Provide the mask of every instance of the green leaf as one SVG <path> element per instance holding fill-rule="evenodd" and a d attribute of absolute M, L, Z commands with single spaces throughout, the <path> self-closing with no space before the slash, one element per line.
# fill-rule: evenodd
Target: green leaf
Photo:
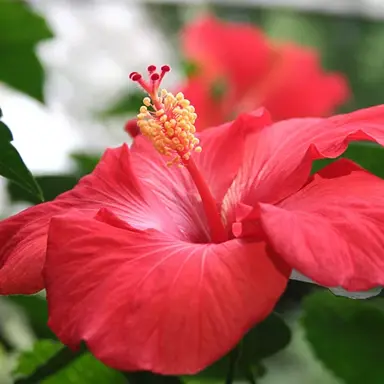
<path fill-rule="evenodd" d="M 58 342 L 50 340 L 40 340 L 35 345 L 32 351 L 24 352 L 19 358 L 14 374 L 19 376 L 21 375 L 27 377 L 17 380 L 15 384 L 25 384 L 29 383 L 52 384 L 105 384 L 109 383 L 120 384 L 126 383 L 126 380 L 122 374 L 105 366 L 90 354 L 86 352 L 78 356 L 65 348 Z M 34 372 L 40 373 L 32 378 Z"/>
<path fill-rule="evenodd" d="M 58 195 L 71 189 L 76 185 L 79 179 L 76 175 L 52 175 L 38 176 L 34 178 L 40 186 L 46 201 L 50 201 L 56 198 Z M 12 202 L 28 202 L 34 204 L 38 203 L 39 201 L 35 196 L 29 193 L 22 188 L 17 184 L 13 182 L 9 182 L 7 185 L 7 190 L 9 195 Z"/>
<path fill-rule="evenodd" d="M 45 299 L 37 295 L 30 295 L 26 296 L 22 295 L 12 295 L 5 297 L 5 299 L 23 310 L 26 316 L 35 335 L 39 338 L 56 339 L 54 335 L 47 325 L 48 318 L 48 314 L 47 303 Z"/>
<path fill-rule="evenodd" d="M 123 373 L 128 380 L 130 384 L 182 384 L 183 382 L 178 377 L 174 376 L 164 376 L 158 375 L 148 372 L 135 372 L 131 373 L 127 372 L 128 373 Z"/>
<path fill-rule="evenodd" d="M 138 91 L 136 92 L 127 94 L 123 96 L 114 104 L 102 112 L 102 116 L 115 116 L 120 115 L 137 114 L 140 108 L 143 104 L 143 100 L 144 96 L 143 92 Z"/>
<path fill-rule="evenodd" d="M 354 142 L 350 143 L 347 149 L 339 158 L 347 158 L 352 160 L 357 163 L 364 168 L 374 174 L 384 179 L 384 148 L 376 143 L 366 142 Z M 312 174 L 318 171 L 327 165 L 337 160 L 338 159 L 322 159 L 314 162 L 312 169 Z"/>
<path fill-rule="evenodd" d="M 354 161 L 369 171 L 378 176 L 384 178 L 384 148 L 378 144 L 367 142 L 354 142 L 349 145 L 347 150 L 343 155 L 343 157 L 348 158 Z"/>
<path fill-rule="evenodd" d="M 11 142 L 13 139 L 12 134 L 8 127 L 4 123 L 0 121 L 0 175 L 16 183 L 38 199 L 38 201 L 43 201 L 43 197 L 42 192 L 38 184 L 26 166 L 18 152 Z"/>
<path fill-rule="evenodd" d="M 83 176 L 92 172 L 100 160 L 101 156 L 100 154 L 75 153 L 71 153 L 71 158 L 75 161 L 77 168 L 77 173 L 81 176 Z"/>
<path fill-rule="evenodd" d="M 268 318 L 255 327 L 245 336 L 242 347 L 242 360 L 246 360 L 249 363 L 260 361 L 275 354 L 286 347 L 291 342 L 291 332 L 288 326 L 278 314 L 271 314 Z"/>
<path fill-rule="evenodd" d="M 54 199 L 60 194 L 72 189 L 78 182 L 80 178 L 87 174 L 91 173 L 99 161 L 101 155 L 79 153 L 75 153 L 71 155 L 77 166 L 77 170 L 72 174 L 47 175 L 34 177 L 42 191 L 46 201 L 50 201 Z M 21 202 L 19 201 L 28 202 L 35 204 L 39 202 L 39 201 L 36 197 L 22 188 L 17 184 L 13 182 L 9 182 L 7 186 L 8 193 L 12 202 Z"/>
<path fill-rule="evenodd" d="M 42 66 L 35 53 L 36 46 L 41 41 L 52 37 L 52 34 L 43 18 L 32 11 L 25 1 L 6 0 L 2 0 L 0 4 L 0 82 L 3 82 L 18 90 L 31 96 L 40 101 L 43 101 L 43 95 L 44 73 Z"/>
<path fill-rule="evenodd" d="M 285 348 L 289 343 L 291 339 L 291 332 L 289 328 L 281 318 L 276 314 L 271 314 L 268 318 L 250 330 L 245 336 L 239 346 L 239 353 L 237 357 L 237 368 L 235 374 L 236 380 L 248 380 L 249 375 L 256 377 L 261 377 L 265 372 L 262 362 L 263 359 L 273 355 Z M 198 375 L 185 377 L 187 383 L 191 384 L 199 382 L 198 380 L 203 380 L 209 383 L 219 381 L 224 382 L 231 362 L 231 352 Z"/>
<path fill-rule="evenodd" d="M 352 300 L 335 296 L 328 292 L 324 291 L 309 295 L 304 302 L 304 313 L 302 319 L 307 338 L 317 356 L 327 368 L 334 372 L 334 374 L 343 379 L 346 384 L 382 384 L 384 376 L 383 354 L 384 336 L 384 312 L 367 301 Z"/>

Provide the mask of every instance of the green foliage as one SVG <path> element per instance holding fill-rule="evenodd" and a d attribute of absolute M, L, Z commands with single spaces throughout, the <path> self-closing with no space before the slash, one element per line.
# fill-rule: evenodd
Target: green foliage
<path fill-rule="evenodd" d="M 149 372 L 129 372 L 123 373 L 109 368 L 99 361 L 83 348 L 78 353 L 74 353 L 57 341 L 49 340 L 40 340 L 34 346 L 33 350 L 22 353 L 19 358 L 14 374 L 17 380 L 15 384 L 33 384 L 37 383 L 44 384 L 107 384 L 111 383 L 116 384 L 121 384 L 125 383 L 134 384 L 182 384 L 181 379 L 171 376 L 166 376 L 156 375 Z"/>
<path fill-rule="evenodd" d="M 350 143 L 347 149 L 339 158 L 347 158 L 354 161 L 367 170 L 379 177 L 384 178 L 384 148 L 376 143 L 366 142 L 354 142 Z M 318 171 L 327 165 L 335 161 L 337 159 L 322 159 L 314 162 L 312 169 L 312 174 Z"/>
<path fill-rule="evenodd" d="M 343 157 L 348 158 L 354 161 L 372 173 L 384 179 L 384 148 L 378 144 L 367 142 L 361 142 L 359 143 L 351 143 L 346 151 L 343 155 Z"/>
<path fill-rule="evenodd" d="M 28 319 L 31 327 L 35 335 L 39 338 L 47 338 L 54 339 L 55 337 L 47 325 L 48 318 L 48 314 L 47 303 L 45 299 L 37 295 L 30 295 L 26 296 L 22 295 L 14 295 L 5 297 L 5 299 L 18 307 L 23 310 Z"/>
<path fill-rule="evenodd" d="M 384 338 L 384 312 L 375 306 L 366 301 L 360 301 L 337 297 L 326 291 L 313 294 L 307 297 L 304 303 L 304 311 L 302 322 L 308 339 L 315 353 L 325 366 L 331 370 L 347 384 L 383 384 L 384 368 L 383 362 L 384 354 L 383 350 Z"/>
<path fill-rule="evenodd" d="M 261 376 L 266 372 L 262 364 L 262 360 L 280 351 L 286 347 L 291 340 L 291 331 L 284 321 L 276 314 L 271 314 L 268 318 L 253 328 L 246 334 L 238 348 L 236 357 L 235 377 L 240 380 L 250 380 L 250 377 L 255 378 Z M 232 352 L 196 376 L 186 377 L 186 382 L 190 384 L 198 383 L 200 379 L 207 383 L 224 382 L 231 364 L 231 360 L 234 356 Z"/>
<path fill-rule="evenodd" d="M 125 95 L 114 104 L 102 112 L 102 116 L 107 116 L 137 114 L 139 110 L 143 103 L 143 99 L 145 95 L 140 91 L 136 91 L 136 92 Z"/>
<path fill-rule="evenodd" d="M 125 373 L 125 376 L 128 380 L 129 384 L 182 384 L 182 380 L 175 376 L 166 376 L 156 375 L 149 372 L 136 372 L 134 373 Z"/>
<path fill-rule="evenodd" d="M 25 1 L 16 0 L 2 0 L 0 4 L 0 52 L 1 57 L 0 64 L 0 80 L 14 88 L 33 97 L 39 101 L 43 101 L 43 94 L 44 72 L 42 66 L 35 53 L 35 48 L 39 42 L 52 37 L 52 34 L 43 18 L 32 11 Z"/>
<path fill-rule="evenodd" d="M 45 201 L 50 201 L 57 197 L 60 194 L 71 189 L 75 186 L 78 181 L 78 177 L 74 175 L 70 174 L 64 175 L 52 175 L 36 176 L 35 179 L 39 184 L 45 198 Z M 8 193 L 12 202 L 18 202 L 22 201 L 27 202 L 34 204 L 38 203 L 39 201 L 36 197 L 15 183 L 9 182 L 7 186 Z"/>
<path fill-rule="evenodd" d="M 75 163 L 76 163 L 77 169 L 77 173 L 79 176 L 83 176 L 88 174 L 92 172 L 100 160 L 101 155 L 97 154 L 81 153 L 73 153 L 71 156 Z"/>
<path fill-rule="evenodd" d="M 81 177 L 92 172 L 100 159 L 101 156 L 82 153 L 74 153 L 72 157 L 77 167 L 76 171 L 72 174 L 45 175 L 35 177 L 35 179 L 39 185 L 42 191 L 46 201 L 50 201 L 54 199 L 59 195 L 73 188 L 78 182 Z M 13 182 L 9 182 L 7 186 L 8 193 L 12 202 L 21 202 L 19 201 L 28 202 L 34 204 L 38 203 L 40 201 L 35 196 L 22 188 L 17 184 Z"/>
<path fill-rule="evenodd" d="M 28 377 L 34 373 L 37 369 L 45 364 L 51 364 L 51 368 L 45 365 L 45 370 L 41 370 L 41 376 L 34 378 L 34 383 L 49 384 L 104 384 L 108 383 L 121 384 L 126 383 L 124 376 L 120 373 L 107 367 L 97 360 L 89 353 L 85 353 L 79 356 L 75 355 L 65 348 L 58 342 L 50 340 L 40 340 L 35 345 L 32 351 L 24 352 L 19 358 L 17 367 L 14 372 L 15 375 Z M 20 379 L 19 383 L 33 383 L 25 379 Z M 59 360 L 54 358 L 59 356 Z M 54 363 L 58 365 L 53 367 Z M 49 371 L 50 375 L 46 375 Z"/>
<path fill-rule="evenodd" d="M 0 121 L 0 175 L 14 182 L 40 201 L 43 200 L 42 192 L 38 184 L 25 164 L 17 150 L 12 144 L 13 137 L 11 131 L 4 123 Z"/>

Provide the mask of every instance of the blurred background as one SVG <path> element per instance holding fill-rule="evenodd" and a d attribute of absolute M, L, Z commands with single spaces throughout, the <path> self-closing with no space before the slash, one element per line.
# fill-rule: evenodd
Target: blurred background
<path fill-rule="evenodd" d="M 47 201 L 73 187 L 80 177 L 91 171 L 105 148 L 132 141 L 124 129 L 125 123 L 136 114 L 143 96 L 128 76 L 131 71 L 144 71 L 149 64 L 169 64 L 173 69 L 164 81 L 164 87 L 174 90 L 184 89 L 191 76 L 191 58 L 187 55 L 182 36 L 186 27 L 205 15 L 213 15 L 222 21 L 250 24 L 262 32 L 266 41 L 276 44 L 292 43 L 317 53 L 319 66 L 326 73 L 336 73 L 342 77 L 346 88 L 331 108 L 320 114 L 350 111 L 384 102 L 384 0 L 225 0 L 212 2 L 198 1 L 62 0 L 0 0 L 0 107 L 3 113 L 3 120 L 13 132 L 15 146 L 39 183 Z M 310 284 L 292 282 L 276 310 L 280 317 L 266 324 L 256 342 L 261 345 L 255 364 L 258 384 L 289 384 L 384 383 L 384 305 L 381 296 L 362 302 L 349 300 L 335 296 Z M 0 384 L 12 383 L 12 371 L 18 365 L 20 351 L 29 351 L 38 339 L 55 339 L 46 326 L 47 311 L 43 295 L 29 297 L 9 297 L 0 299 Z M 4 218 L 38 201 L 15 184 L 0 179 L 0 217 Z M 357 151 L 352 147 L 348 152 L 351 157 L 379 176 L 384 177 L 384 156 L 380 147 Z M 236 52 L 245 60 L 259 48 L 242 39 Z M 223 382 L 215 370 L 205 375 L 185 380 L 192 383 Z M 299 91 L 294 86 L 284 91 L 287 98 L 300 99 Z M 74 376 L 64 378 L 62 382 L 83 382 L 81 370 Z M 324 90 L 320 87 L 310 95 L 315 101 L 324 97 Z M 300 78 L 303 67 L 292 68 L 292 76 Z M 34 363 L 31 358 L 30 365 L 25 370 L 32 369 Z"/>

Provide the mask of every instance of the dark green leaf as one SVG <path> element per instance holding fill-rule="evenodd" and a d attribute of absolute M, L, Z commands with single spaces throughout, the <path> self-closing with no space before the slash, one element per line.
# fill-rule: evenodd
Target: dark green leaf
<path fill-rule="evenodd" d="M 13 136 L 10 130 L 4 123 L 0 121 L 0 145 L 3 143 L 5 143 L 13 141 Z"/>
<path fill-rule="evenodd" d="M 384 148 L 378 144 L 367 142 L 356 142 L 350 144 L 343 156 L 352 160 L 359 164 L 364 168 L 376 175 L 380 177 L 384 178 Z"/>
<path fill-rule="evenodd" d="M 17 295 L 14 295 L 4 298 L 14 304 L 23 310 L 26 315 L 32 329 L 35 335 L 39 338 L 55 339 L 54 335 L 47 325 L 48 317 L 47 303 L 45 299 L 39 296 L 35 295 L 22 296 Z"/>
<path fill-rule="evenodd" d="M 122 374 L 107 367 L 97 360 L 89 353 L 75 354 L 57 342 L 49 340 L 41 340 L 34 345 L 33 351 L 24 352 L 20 357 L 14 374 L 17 376 L 21 375 L 26 377 L 16 381 L 16 384 L 33 384 L 37 383 L 44 384 L 104 384 L 108 383 L 119 384 L 127 383 Z"/>
<path fill-rule="evenodd" d="M 116 103 L 102 112 L 102 116 L 111 116 L 122 115 L 137 114 L 140 108 L 143 104 L 143 100 L 144 96 L 143 92 L 137 91 L 138 92 L 131 93 L 121 97 Z"/>
<path fill-rule="evenodd" d="M 45 22 L 41 17 L 32 11 L 26 2 L 18 0 L 1 0 L 0 5 L 0 81 L 5 82 L 16 89 L 29 95 L 43 102 L 43 94 L 44 72 L 41 64 L 36 56 L 35 51 L 37 44 L 41 41 L 52 37 L 52 34 Z"/>
<path fill-rule="evenodd" d="M 352 160 L 367 170 L 380 177 L 384 179 L 384 148 L 377 144 L 369 142 L 354 142 L 350 143 L 347 149 L 339 158 L 347 158 Z M 312 169 L 312 174 L 318 171 L 327 165 L 335 161 L 337 159 L 322 159 L 314 162 Z"/>
<path fill-rule="evenodd" d="M 263 359 L 277 353 L 288 345 L 291 339 L 291 332 L 289 328 L 281 318 L 276 314 L 271 314 L 268 318 L 250 330 L 243 339 L 239 347 L 239 354 L 237 358 L 237 368 L 235 374 L 235 378 L 239 380 L 246 380 L 250 373 L 255 377 L 261 377 L 264 373 L 264 369 L 262 363 Z M 231 354 L 228 354 L 208 368 L 195 376 L 185 377 L 188 383 L 196 383 L 200 380 L 207 380 L 207 382 L 216 382 L 217 379 L 224 383 L 230 364 Z"/>
<path fill-rule="evenodd" d="M 2 122 L 0 122 L 0 175 L 16 183 L 31 194 L 40 201 L 44 199 L 40 187 L 26 166 L 18 152 L 11 142 L 13 138 L 10 129 Z"/>
<path fill-rule="evenodd" d="M 87 174 L 91 173 L 99 161 L 100 155 L 76 153 L 71 155 L 76 164 L 77 168 L 74 174 L 54 175 L 37 176 L 35 179 L 40 186 L 46 201 L 50 201 L 54 199 L 59 195 L 73 188 L 78 182 L 80 178 Z M 36 197 L 22 188 L 17 184 L 11 181 L 7 186 L 8 192 L 12 202 L 26 201 L 34 204 L 38 203 L 39 201 Z"/>
<path fill-rule="evenodd" d="M 37 176 L 35 179 L 40 186 L 46 201 L 50 201 L 57 197 L 58 195 L 71 189 L 76 185 L 79 179 L 76 175 L 47 175 L 43 176 Z M 26 191 L 17 184 L 10 182 L 7 186 L 8 192 L 12 202 L 18 202 L 22 201 L 29 202 L 35 204 L 39 202 L 34 195 L 32 195 Z"/>
<path fill-rule="evenodd" d="M 164 376 L 158 375 L 148 372 L 138 372 L 128 373 L 128 372 L 124 374 L 125 376 L 128 380 L 130 384 L 182 384 L 183 382 L 178 377 L 174 376 Z"/>
<path fill-rule="evenodd" d="M 251 363 L 260 361 L 265 358 L 275 354 L 286 347 L 291 342 L 291 332 L 289 328 L 279 315 L 275 314 L 271 314 L 268 318 L 255 327 L 245 336 L 242 347 L 242 355 L 241 359 L 246 361 L 251 364 Z"/>
<path fill-rule="evenodd" d="M 308 339 L 316 355 L 324 364 L 347 384 L 382 384 L 384 376 L 384 354 L 383 350 L 384 340 L 384 312 L 368 302 L 353 300 L 335 296 L 328 292 L 324 291 L 315 293 L 307 297 L 304 303 L 304 311 L 302 322 Z"/>

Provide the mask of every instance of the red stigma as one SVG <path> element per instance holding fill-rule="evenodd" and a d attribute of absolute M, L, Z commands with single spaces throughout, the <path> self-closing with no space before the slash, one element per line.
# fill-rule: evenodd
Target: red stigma
<path fill-rule="evenodd" d="M 132 72 L 129 76 L 129 78 L 133 81 L 139 81 L 142 77 L 139 73 L 135 72 Z"/>
<path fill-rule="evenodd" d="M 170 66 L 166 65 L 164 65 L 161 67 L 161 71 L 167 73 L 165 72 L 169 72 L 171 70 Z"/>
<path fill-rule="evenodd" d="M 170 66 L 166 65 L 163 65 L 161 68 L 160 82 L 162 80 L 166 73 L 170 71 L 171 70 Z"/>
<path fill-rule="evenodd" d="M 154 65 L 149 65 L 147 68 L 148 73 L 151 74 L 156 71 L 156 66 Z"/>
<path fill-rule="evenodd" d="M 156 72 L 156 65 L 148 65 L 147 69 L 149 76 L 149 82 L 145 81 L 140 73 L 136 72 L 132 72 L 129 77 L 132 81 L 136 82 L 141 86 L 143 90 L 147 92 L 152 98 L 157 99 L 157 93 L 159 89 L 162 80 L 165 74 L 171 70 L 171 67 L 168 65 L 163 65 L 161 68 L 161 72 L 160 74 Z"/>

